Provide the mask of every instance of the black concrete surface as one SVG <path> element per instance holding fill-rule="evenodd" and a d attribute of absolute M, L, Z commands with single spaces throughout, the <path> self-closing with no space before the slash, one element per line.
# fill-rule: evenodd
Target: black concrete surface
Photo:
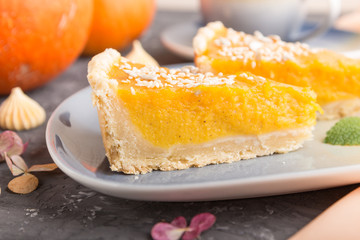
<path fill-rule="evenodd" d="M 235 240 L 240 239 L 254 239 L 271 240 L 286 239 L 300 229 L 337 200 L 358 186 L 353 185 L 317 191 L 277 196 L 223 201 L 205 202 L 170 203 L 135 201 L 106 196 L 80 185 L 59 170 L 47 173 L 37 173 L 40 183 L 38 189 L 29 195 L 19 195 L 12 193 L 5 187 L 12 177 L 5 163 L 0 163 L 0 184 L 2 191 L 0 198 L 0 239 L 151 239 L 150 232 L 153 225 L 160 221 L 169 221 L 178 216 L 182 215 L 189 221 L 193 215 L 203 212 L 209 212 L 214 214 L 217 218 L 215 225 L 209 230 L 202 234 L 202 240 L 219 239 Z M 88 85 L 86 77 L 88 57 L 81 57 L 58 77 L 46 85 L 35 90 L 28 92 L 29 96 L 37 100 L 46 110 L 48 118 L 57 105 L 67 97 Z M 197 18 L 196 14 L 187 13 L 159 12 L 151 27 L 141 39 L 145 48 L 162 64 L 182 63 L 186 60 L 176 56 L 164 48 L 161 43 L 159 37 L 160 32 L 166 27 L 182 21 Z M 53 162 L 45 146 L 45 131 L 46 123 L 40 127 L 29 131 L 19 132 L 24 141 L 29 141 L 29 147 L 23 156 L 29 165 Z M 4 97 L 0 97 L 0 102 L 4 101 Z"/>

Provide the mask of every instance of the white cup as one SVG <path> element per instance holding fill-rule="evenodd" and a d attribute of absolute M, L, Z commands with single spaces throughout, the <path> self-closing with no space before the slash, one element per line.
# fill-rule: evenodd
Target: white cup
<path fill-rule="evenodd" d="M 322 19 L 316 26 L 306 31 L 301 31 L 306 19 L 307 12 L 306 5 L 304 0 L 201 0 L 201 12 L 205 23 L 220 20 L 226 27 L 230 27 L 236 30 L 245 32 L 251 34 L 255 31 L 259 31 L 265 35 L 277 35 L 286 41 L 302 41 L 319 35 L 327 31 L 333 24 L 339 15 L 341 10 L 341 0 L 322 0 L 324 3 L 324 11 Z"/>

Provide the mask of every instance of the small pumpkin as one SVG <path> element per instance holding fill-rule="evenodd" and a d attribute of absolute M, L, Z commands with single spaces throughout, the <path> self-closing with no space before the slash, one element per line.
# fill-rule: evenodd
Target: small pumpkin
<path fill-rule="evenodd" d="M 93 5 L 93 0 L 63 0 L 59 1 L 47 0 L 0 0 L 0 94 L 8 94 L 15 87 L 20 87 L 24 90 L 28 90 L 42 85 L 49 81 L 68 67 L 79 55 L 82 51 L 86 43 L 91 25 Z"/>
<path fill-rule="evenodd" d="M 94 8 L 92 25 L 88 41 L 83 54 L 90 55 L 94 55 L 108 48 L 122 49 L 129 44 L 141 34 L 150 24 L 154 16 L 156 8 L 155 0 L 94 0 Z"/>

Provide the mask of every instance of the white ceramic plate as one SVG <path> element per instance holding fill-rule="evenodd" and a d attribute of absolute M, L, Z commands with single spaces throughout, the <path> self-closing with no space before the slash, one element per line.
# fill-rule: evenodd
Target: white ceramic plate
<path fill-rule="evenodd" d="M 110 195 L 130 199 L 164 201 L 197 201 L 231 199 L 271 195 L 290 193 L 331 187 L 355 183 L 360 181 L 360 147 L 333 146 L 321 143 L 327 131 L 335 122 L 320 122 L 315 128 L 315 139 L 306 143 L 302 149 L 294 152 L 241 161 L 230 164 L 213 165 L 200 168 L 193 168 L 185 170 L 165 172 L 157 171 L 143 175 L 128 175 L 110 171 L 103 147 L 96 110 L 91 103 L 91 88 L 87 87 L 65 100 L 53 113 L 48 122 L 46 133 L 46 141 L 48 149 L 54 161 L 62 171 L 78 182 L 97 191 Z"/>
<path fill-rule="evenodd" d="M 187 59 L 193 61 L 194 53 L 193 55 L 192 40 L 195 35 L 198 29 L 202 26 L 199 21 L 188 21 L 170 27 L 164 30 L 161 35 L 161 40 L 165 47 L 174 53 Z M 312 47 L 318 47 L 327 48 L 335 51 L 340 52 L 350 57 L 360 58 L 360 35 L 352 32 L 343 31 L 332 28 L 328 32 L 321 36 L 317 38 L 312 39 L 306 42 Z"/>

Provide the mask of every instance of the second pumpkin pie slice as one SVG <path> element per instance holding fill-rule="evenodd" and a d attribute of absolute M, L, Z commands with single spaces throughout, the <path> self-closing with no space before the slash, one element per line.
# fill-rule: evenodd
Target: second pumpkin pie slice
<path fill-rule="evenodd" d="M 230 28 L 226 28 L 221 22 L 212 22 L 199 30 L 193 41 L 195 53 L 195 64 L 203 72 L 208 72 L 230 74 L 246 71 L 280 82 L 303 87 L 311 87 L 316 92 L 318 101 L 324 110 L 324 114 L 318 117 L 322 119 L 334 119 L 351 115 L 360 114 L 360 60 L 348 58 L 342 55 L 326 49 L 311 49 L 308 45 L 297 42 L 297 43 L 284 42 L 277 36 L 264 36 L 258 32 L 252 35 L 236 31 Z"/>

